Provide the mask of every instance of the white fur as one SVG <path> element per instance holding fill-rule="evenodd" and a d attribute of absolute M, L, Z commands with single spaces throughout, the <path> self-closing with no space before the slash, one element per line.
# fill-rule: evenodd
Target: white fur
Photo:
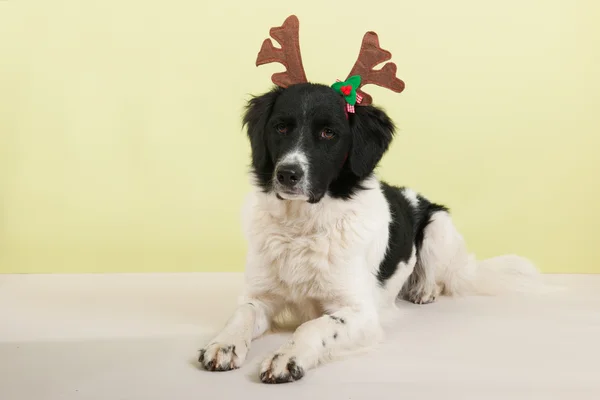
<path fill-rule="evenodd" d="M 244 360 L 251 339 L 265 332 L 285 309 L 301 321 L 290 341 L 263 362 L 260 377 L 266 382 L 298 379 L 296 368 L 306 370 L 327 359 L 374 344 L 382 338 L 381 324 L 385 315 L 394 310 L 396 298 L 416 266 L 427 276 L 421 281 L 418 293 L 422 302 L 432 301 L 438 294 L 497 293 L 503 289 L 530 287 L 537 272 L 527 261 L 519 258 L 502 258 L 478 263 L 468 254 L 463 240 L 446 212 L 437 212 L 425 230 L 424 241 L 418 257 L 415 248 L 409 262 L 399 265 L 394 275 L 381 286 L 376 277 L 379 266 L 386 254 L 391 216 L 388 204 L 376 179 L 372 177 L 363 184 L 372 190 L 359 191 L 351 200 L 340 200 L 326 197 L 316 204 L 299 201 L 283 201 L 257 190 L 248 197 L 244 209 L 244 230 L 248 245 L 245 294 L 241 297 L 239 308 L 223 330 L 203 351 L 205 365 L 212 360 L 224 369 L 239 367 Z M 418 204 L 416 193 L 406 190 L 402 192 L 411 204 Z M 228 353 L 220 351 L 233 345 L 236 351 Z"/>
<path fill-rule="evenodd" d="M 402 190 L 402 194 L 413 207 L 417 207 L 419 203 L 418 197 L 416 192 L 413 190 L 409 188 L 405 188 Z"/>

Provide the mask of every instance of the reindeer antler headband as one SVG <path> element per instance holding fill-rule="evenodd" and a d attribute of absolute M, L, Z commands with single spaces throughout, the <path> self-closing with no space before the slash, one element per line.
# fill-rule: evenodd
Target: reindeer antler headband
<path fill-rule="evenodd" d="M 346 108 L 347 112 L 353 113 L 355 104 L 366 105 L 372 104 L 372 97 L 361 89 L 364 85 L 373 84 L 387 88 L 398 93 L 402 92 L 405 86 L 403 81 L 396 77 L 397 68 L 394 63 L 388 62 L 379 70 L 373 69 L 378 65 L 391 59 L 391 53 L 380 47 L 378 37 L 375 32 L 369 31 L 364 35 L 358 58 L 345 81 L 336 81 L 331 87 L 343 96 L 347 103 Z M 273 74 L 272 79 L 273 83 L 280 87 L 285 88 L 294 84 L 308 83 L 303 66 L 299 43 L 299 20 L 295 15 L 291 15 L 284 22 L 282 26 L 271 28 L 269 35 L 280 44 L 281 48 L 274 47 L 271 40 L 267 38 L 263 43 L 256 61 L 257 66 L 269 63 L 278 62 L 285 66 L 286 71 Z"/>

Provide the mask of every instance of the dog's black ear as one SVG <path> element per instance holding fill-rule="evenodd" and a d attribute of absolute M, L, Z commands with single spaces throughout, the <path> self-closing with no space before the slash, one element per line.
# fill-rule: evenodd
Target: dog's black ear
<path fill-rule="evenodd" d="M 252 153 L 252 162 L 255 172 L 263 171 L 271 161 L 267 151 L 265 132 L 265 126 L 271 113 L 275 101 L 283 89 L 276 87 L 274 89 L 262 95 L 254 97 L 248 101 L 243 118 L 243 126 L 247 126 L 247 133 L 250 141 Z"/>
<path fill-rule="evenodd" d="M 388 148 L 395 132 L 395 125 L 388 115 L 382 110 L 376 107 L 370 106 L 356 106 L 354 114 L 350 114 L 351 121 L 352 141 L 352 148 L 348 159 L 350 168 L 355 175 L 362 179 L 370 175 Z"/>

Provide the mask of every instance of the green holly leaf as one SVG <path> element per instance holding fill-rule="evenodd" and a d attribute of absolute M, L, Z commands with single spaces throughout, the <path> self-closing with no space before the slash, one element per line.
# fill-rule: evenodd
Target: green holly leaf
<path fill-rule="evenodd" d="M 356 105 L 357 91 L 358 87 L 360 86 L 361 78 L 359 75 L 349 77 L 346 81 L 340 82 L 336 82 L 331 85 L 332 89 L 333 89 L 341 95 L 342 95 L 348 104 L 352 105 Z M 346 94 L 345 95 L 341 89 L 348 86 L 352 87 L 350 93 Z"/>
<path fill-rule="evenodd" d="M 346 81 L 347 83 L 353 86 L 353 87 L 356 91 L 360 85 L 361 81 L 361 77 L 358 75 L 357 75 L 349 77 Z"/>

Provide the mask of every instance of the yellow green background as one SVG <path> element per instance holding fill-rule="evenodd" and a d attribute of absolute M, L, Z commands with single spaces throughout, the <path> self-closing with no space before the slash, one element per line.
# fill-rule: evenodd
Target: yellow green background
<path fill-rule="evenodd" d="M 407 89 L 400 95 L 377 88 L 368 88 L 378 104 L 384 106 L 400 127 L 395 143 L 379 168 L 380 176 L 394 183 L 407 185 L 450 207 L 472 250 L 482 257 L 514 252 L 532 258 L 544 272 L 600 272 L 598 236 L 600 225 L 600 123 L 600 3 L 596 1 L 517 0 L 391 1 L 179 1 L 107 0 L 29 2 L 12 0 L 0 1 L 0 272 L 46 272 L 242 271 L 245 247 L 239 226 L 241 201 L 249 188 L 247 174 L 249 148 L 239 120 L 245 100 L 270 88 L 270 74 L 281 69 L 277 64 L 255 68 L 255 57 L 271 26 L 280 25 L 288 14 L 297 13 L 301 23 L 301 43 L 308 79 L 328 84 L 346 76 L 354 61 L 365 30 L 378 30 L 383 48 L 391 50 Z"/>

